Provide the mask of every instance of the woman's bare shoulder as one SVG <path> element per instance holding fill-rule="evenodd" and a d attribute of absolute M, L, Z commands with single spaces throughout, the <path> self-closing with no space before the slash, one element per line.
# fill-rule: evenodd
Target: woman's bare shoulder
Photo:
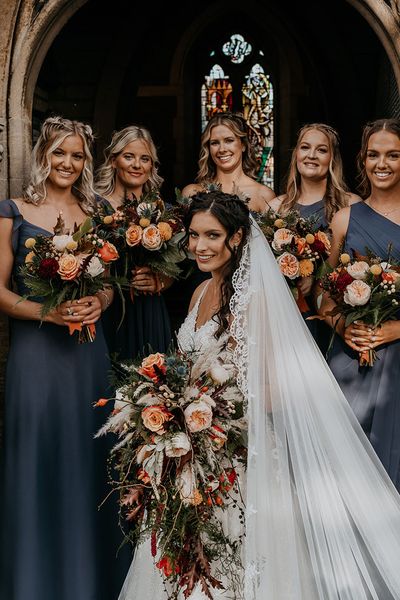
<path fill-rule="evenodd" d="M 192 310 L 195 304 L 206 286 L 209 282 L 209 279 L 206 279 L 206 280 L 200 283 L 195 290 L 192 295 L 192 297 L 189 306 L 189 312 Z"/>
<path fill-rule="evenodd" d="M 362 201 L 362 198 L 356 194 L 352 193 L 347 193 L 346 195 L 348 199 L 348 205 L 351 205 L 359 202 Z"/>

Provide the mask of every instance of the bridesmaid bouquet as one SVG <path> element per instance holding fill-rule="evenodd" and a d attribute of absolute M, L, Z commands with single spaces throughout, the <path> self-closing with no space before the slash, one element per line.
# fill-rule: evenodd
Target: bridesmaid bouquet
<path fill-rule="evenodd" d="M 118 253 L 114 245 L 94 233 L 92 220 L 88 218 L 70 234 L 65 231 L 63 220 L 60 216 L 55 227 L 53 236 L 38 235 L 33 238 L 28 238 L 24 245 L 30 250 L 25 259 L 25 264 L 20 267 L 20 273 L 26 286 L 30 292 L 24 298 L 40 299 L 42 306 L 41 313 L 43 317 L 63 302 L 78 299 L 89 295 L 93 295 L 102 290 L 106 281 L 104 274 L 110 263 L 118 259 Z M 69 330 L 70 336 L 77 330 L 79 343 L 95 340 L 95 324 L 83 325 L 79 323 L 69 323 Z"/>
<path fill-rule="evenodd" d="M 370 252 L 365 257 L 353 251 L 353 260 L 348 253 L 341 254 L 339 264 L 335 269 L 331 268 L 320 281 L 321 287 L 327 291 L 336 304 L 335 308 L 326 314 L 333 316 L 344 316 L 346 327 L 358 319 L 373 328 L 388 320 L 397 318 L 400 306 L 400 266 L 392 264 L 389 250 L 389 258 L 384 263 L 381 258 Z M 371 349 L 359 353 L 359 365 L 372 367 L 377 357 L 376 349 Z"/>
<path fill-rule="evenodd" d="M 126 198 L 119 208 L 115 211 L 103 202 L 99 204 L 98 214 L 95 216 L 97 229 L 100 235 L 111 242 L 117 248 L 120 255 L 124 260 L 122 277 L 129 277 L 131 268 L 147 265 L 155 272 L 174 278 L 179 278 L 182 269 L 177 265 L 187 257 L 178 244 L 184 236 L 185 232 L 179 208 L 175 206 L 166 206 L 156 192 L 151 192 L 143 195 L 138 199 L 132 194 L 131 198 Z"/>
<path fill-rule="evenodd" d="M 317 226 L 317 220 L 312 217 L 304 218 L 296 211 L 292 211 L 283 217 L 271 209 L 264 213 L 258 213 L 255 218 L 270 245 L 273 252 L 276 256 L 277 263 L 291 290 L 301 311 L 306 312 L 310 309 L 298 286 L 299 280 L 303 277 L 313 276 L 318 277 L 320 269 L 329 255 L 331 246 L 330 239 L 324 230 Z"/>
<path fill-rule="evenodd" d="M 177 350 L 166 354 L 155 353 L 129 365 L 121 365 L 121 375 L 114 400 L 114 410 L 96 437 L 111 432 L 118 436 L 118 441 L 110 453 L 115 474 L 111 484 L 119 495 L 120 512 L 131 529 L 125 536 L 135 543 L 147 537 L 151 538 L 151 553 L 171 591 L 169 598 L 176 598 L 179 590 L 188 598 L 198 582 L 206 595 L 211 599 L 210 587 L 223 588 L 219 578 L 223 573 L 232 581 L 231 592 L 238 585 L 239 541 L 228 537 L 223 530 L 219 514 L 233 504 L 238 507 L 240 494 L 235 465 L 246 460 L 242 403 L 242 397 L 236 385 L 229 352 L 198 357 Z M 212 562 L 217 559 L 222 564 L 221 572 L 213 572 Z M 110 400 L 101 398 L 96 405 L 104 406 Z M 243 519 L 243 511 L 238 510 L 238 518 Z"/>

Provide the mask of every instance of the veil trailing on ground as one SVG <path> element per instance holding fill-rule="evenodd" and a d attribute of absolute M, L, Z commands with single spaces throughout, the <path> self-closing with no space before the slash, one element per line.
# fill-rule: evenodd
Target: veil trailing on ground
<path fill-rule="evenodd" d="M 277 266 L 274 256 L 256 223 L 252 219 L 252 232 L 243 252 L 241 263 L 233 278 L 235 292 L 231 300 L 232 334 L 236 341 L 235 358 L 239 374 L 239 384 L 247 403 L 249 438 L 247 479 L 244 600 L 400 600 L 400 497 L 374 452 L 299 313 L 291 293 Z"/>

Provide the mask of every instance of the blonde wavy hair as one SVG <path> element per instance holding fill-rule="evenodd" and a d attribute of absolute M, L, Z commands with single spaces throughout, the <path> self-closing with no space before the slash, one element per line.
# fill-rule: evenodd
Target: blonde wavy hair
<path fill-rule="evenodd" d="M 339 148 L 339 136 L 336 130 L 330 126 L 322 123 L 311 123 L 303 126 L 298 133 L 296 147 L 293 149 L 286 184 L 286 192 L 279 211 L 284 214 L 293 209 L 297 202 L 301 192 L 301 176 L 297 167 L 297 152 L 302 142 L 304 135 L 311 130 L 316 130 L 322 132 L 327 138 L 331 156 L 327 176 L 327 183 L 326 192 L 324 197 L 325 203 L 325 217 L 329 224 L 334 214 L 341 208 L 349 205 L 349 192 L 343 176 L 343 166 Z"/>
<path fill-rule="evenodd" d="M 150 133 L 146 128 L 136 125 L 132 125 L 113 133 L 111 142 L 104 152 L 105 159 L 103 163 L 99 168 L 96 175 L 95 182 L 96 191 L 100 196 L 105 197 L 110 196 L 113 192 L 115 188 L 116 176 L 116 171 L 112 164 L 112 162 L 123 150 L 129 143 L 139 140 L 145 143 L 152 161 L 152 168 L 150 176 L 143 187 L 144 192 L 156 191 L 159 190 L 164 180 L 158 173 L 158 166 L 159 164 L 156 147 Z"/>
<path fill-rule="evenodd" d="M 371 195 L 371 184 L 366 172 L 365 165 L 368 149 L 369 140 L 372 135 L 380 131 L 387 131 L 395 135 L 400 139 L 400 119 L 391 118 L 389 119 L 380 119 L 367 123 L 364 127 L 362 135 L 361 148 L 357 157 L 358 175 L 359 183 L 357 187 L 362 198 L 365 199 Z"/>
<path fill-rule="evenodd" d="M 210 153 L 209 145 L 212 129 L 216 126 L 223 125 L 229 128 L 235 136 L 239 137 L 244 149 L 242 155 L 242 167 L 245 174 L 250 177 L 256 179 L 258 164 L 250 137 L 250 133 L 245 118 L 240 114 L 225 112 L 227 113 L 219 113 L 215 115 L 210 119 L 205 128 L 201 137 L 201 146 L 199 160 L 199 170 L 196 178 L 196 182 L 201 183 L 211 182 L 215 180 L 217 170 Z"/>
<path fill-rule="evenodd" d="M 81 208 L 84 212 L 89 214 L 93 212 L 95 205 L 95 194 L 93 184 L 93 160 L 91 149 L 94 138 L 92 130 L 90 126 L 81 122 L 64 118 L 60 116 L 46 118 L 42 125 L 39 137 L 33 149 L 30 180 L 23 192 L 24 201 L 37 205 L 41 204 L 46 199 L 47 193 L 46 182 L 51 170 L 51 155 L 63 142 L 68 136 L 79 135 L 83 142 L 85 156 L 83 169 L 81 174 L 71 190 L 77 198 Z"/>

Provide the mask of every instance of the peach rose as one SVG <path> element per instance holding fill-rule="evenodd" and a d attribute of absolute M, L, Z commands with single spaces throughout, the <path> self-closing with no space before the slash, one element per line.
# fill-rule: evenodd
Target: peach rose
<path fill-rule="evenodd" d="M 98 253 L 103 261 L 107 263 L 117 260 L 119 257 L 119 255 L 115 245 L 107 241 L 103 244 L 103 246 L 98 249 Z"/>
<path fill-rule="evenodd" d="M 369 270 L 369 265 L 367 262 L 363 261 L 355 261 L 353 264 L 349 264 L 346 268 L 348 273 L 355 279 L 358 280 L 364 280 Z"/>
<path fill-rule="evenodd" d="M 125 234 L 127 244 L 132 247 L 133 247 L 139 244 L 142 238 L 143 233 L 143 229 L 138 225 L 131 225 L 127 230 Z"/>
<path fill-rule="evenodd" d="M 212 423 L 212 419 L 213 415 L 212 410 L 209 404 L 203 401 L 195 401 L 188 405 L 184 411 L 185 420 L 188 428 L 190 432 L 195 433 L 201 431 L 210 427 Z"/>
<path fill-rule="evenodd" d="M 163 243 L 163 239 L 159 230 L 156 225 L 150 225 L 143 230 L 142 239 L 142 243 L 145 248 L 153 251 L 157 250 L 161 247 Z"/>
<path fill-rule="evenodd" d="M 170 225 L 168 223 L 164 222 L 160 222 L 157 226 L 163 240 L 166 241 L 170 240 L 172 236 L 172 229 Z"/>
<path fill-rule="evenodd" d="M 286 252 L 277 258 L 278 264 L 283 275 L 291 279 L 295 279 L 299 274 L 299 262 L 295 256 L 287 252 Z"/>
<path fill-rule="evenodd" d="M 365 305 L 368 301 L 371 295 L 371 290 L 370 286 L 360 279 L 356 279 L 348 285 L 345 290 L 343 298 L 346 303 L 352 306 L 360 306 Z"/>
<path fill-rule="evenodd" d="M 141 415 L 144 426 L 151 431 L 160 435 L 165 434 L 164 424 L 173 418 L 173 416 L 164 406 L 160 405 L 155 405 L 144 408 Z"/>
<path fill-rule="evenodd" d="M 281 228 L 274 232 L 274 237 L 272 243 L 272 247 L 277 251 L 282 250 L 283 246 L 290 244 L 294 236 L 293 232 L 286 228 Z"/>
<path fill-rule="evenodd" d="M 319 231 L 318 231 L 315 236 L 315 237 L 323 243 L 327 251 L 329 251 L 331 248 L 331 244 L 330 240 L 328 236 L 325 232 Z"/>
<path fill-rule="evenodd" d="M 62 280 L 71 280 L 75 279 L 79 272 L 81 268 L 81 262 L 80 258 L 71 254 L 63 254 L 58 261 L 59 266 L 58 271 Z"/>
<path fill-rule="evenodd" d="M 139 373 L 152 379 L 157 380 L 158 376 L 155 366 L 157 366 L 164 374 L 166 371 L 164 354 L 160 353 L 155 353 L 148 356 L 144 358 L 138 371 Z"/>
<path fill-rule="evenodd" d="M 299 261 L 299 272 L 300 276 L 305 277 L 306 277 L 312 274 L 314 270 L 314 265 L 312 261 L 308 259 L 304 259 Z"/>

